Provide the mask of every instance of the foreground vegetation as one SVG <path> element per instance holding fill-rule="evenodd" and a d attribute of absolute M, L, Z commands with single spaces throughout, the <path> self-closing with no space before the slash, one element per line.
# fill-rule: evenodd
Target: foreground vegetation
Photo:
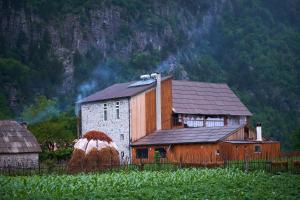
<path fill-rule="evenodd" d="M 41 113 L 31 120 L 20 113 L 25 112 L 41 95 L 58 102 L 59 109 L 63 111 L 73 108 L 78 96 L 84 96 L 117 82 L 131 81 L 141 74 L 156 71 L 167 72 L 174 65 L 172 73 L 178 79 L 187 78 L 198 81 L 226 82 L 237 94 L 254 115 L 253 123 L 262 122 L 264 135 L 280 141 L 283 149 L 299 149 L 299 135 L 291 136 L 295 129 L 300 126 L 300 114 L 299 110 L 300 92 L 300 20 L 298 16 L 300 4 L 298 0 L 230 0 L 226 1 L 206 0 L 197 1 L 185 0 L 166 1 L 110 0 L 65 0 L 19 0 L 17 1 L 5 1 L 1 5 L 0 24 L 6 24 L 0 27 L 0 119 L 20 118 L 31 123 L 40 122 Z M 63 83 L 66 78 L 65 71 L 74 70 L 73 81 L 62 88 Z M 93 13 L 109 13 L 112 9 L 111 20 L 99 18 Z M 72 68 L 67 70 L 64 63 L 72 63 Z M 60 91 L 65 87 L 70 87 L 67 93 Z M 99 38 L 104 41 L 104 45 L 98 45 Z M 168 61 L 170 57 L 175 57 L 176 62 Z M 200 34 L 204 29 L 208 29 L 207 34 Z M 69 18 L 76 26 L 70 26 Z M 98 36 L 94 30 L 101 30 Z M 62 125 L 55 122 L 60 130 Z M 29 19 L 35 19 L 33 24 Z M 58 32 L 49 31 L 54 29 Z"/>
<path fill-rule="evenodd" d="M 236 169 L 215 169 L 211 170 L 205 169 L 184 169 L 175 171 L 161 171 L 153 172 L 147 171 L 141 172 L 135 171 L 99 174 L 62 175 L 64 176 L 55 175 L 24 177 L 16 177 L 0 176 L 0 193 L 1 199 L 300 199 L 300 176 L 288 174 L 273 175 L 264 172 L 246 173 Z"/>

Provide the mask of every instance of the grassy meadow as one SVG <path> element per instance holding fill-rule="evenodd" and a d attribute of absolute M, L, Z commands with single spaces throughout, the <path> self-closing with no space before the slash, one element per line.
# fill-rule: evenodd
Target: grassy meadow
<path fill-rule="evenodd" d="M 0 176 L 0 196 L 3 200 L 7 199 L 11 200 L 16 199 L 118 199 L 290 199 L 300 199 L 300 175 L 286 173 L 278 174 L 272 174 L 260 171 L 246 173 L 237 169 L 181 169 L 174 171 L 146 171 L 140 172 L 135 170 L 97 174 L 58 175 L 26 176 Z"/>

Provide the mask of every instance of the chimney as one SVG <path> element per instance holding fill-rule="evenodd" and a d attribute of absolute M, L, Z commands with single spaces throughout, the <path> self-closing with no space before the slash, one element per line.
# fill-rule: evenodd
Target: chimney
<path fill-rule="evenodd" d="M 161 130 L 161 75 L 158 73 L 152 73 L 151 76 L 151 78 L 155 78 L 157 83 L 156 86 L 156 128 L 157 130 Z"/>
<path fill-rule="evenodd" d="M 257 139 L 255 140 L 259 141 L 262 141 L 262 128 L 261 123 L 257 123 L 256 129 Z"/>

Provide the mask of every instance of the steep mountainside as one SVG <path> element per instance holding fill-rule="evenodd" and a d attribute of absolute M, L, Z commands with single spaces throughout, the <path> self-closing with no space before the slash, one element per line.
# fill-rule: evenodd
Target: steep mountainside
<path fill-rule="evenodd" d="M 8 0 L 0 2 L 0 72 L 0 118 L 18 117 L 24 106 L 31 104 L 36 97 L 43 95 L 57 100 L 62 110 L 72 106 L 74 101 L 114 82 L 130 80 L 143 73 L 158 71 L 167 74 L 172 74 L 179 79 L 188 79 L 200 81 L 227 82 L 255 115 L 254 120 L 263 121 L 265 134 L 282 141 L 285 147 L 290 147 L 290 133 L 300 121 L 300 51 L 299 16 L 300 5 L 298 0 L 256 0 L 252 1 L 240 0 L 205 0 L 201 1 L 183 0 L 168 1 L 150 0 L 143 1 L 133 0 L 65 0 Z"/>

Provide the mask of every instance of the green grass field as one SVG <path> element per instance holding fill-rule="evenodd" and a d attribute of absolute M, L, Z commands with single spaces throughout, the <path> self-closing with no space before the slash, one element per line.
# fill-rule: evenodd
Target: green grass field
<path fill-rule="evenodd" d="M 174 171 L 147 171 L 141 172 L 135 171 L 98 174 L 61 175 L 29 176 L 20 176 L 16 177 L 0 176 L 0 199 L 68 199 L 290 199 L 300 199 L 300 175 L 294 175 L 286 173 L 276 175 L 263 172 L 255 172 L 245 173 L 236 169 L 183 169 Z"/>

